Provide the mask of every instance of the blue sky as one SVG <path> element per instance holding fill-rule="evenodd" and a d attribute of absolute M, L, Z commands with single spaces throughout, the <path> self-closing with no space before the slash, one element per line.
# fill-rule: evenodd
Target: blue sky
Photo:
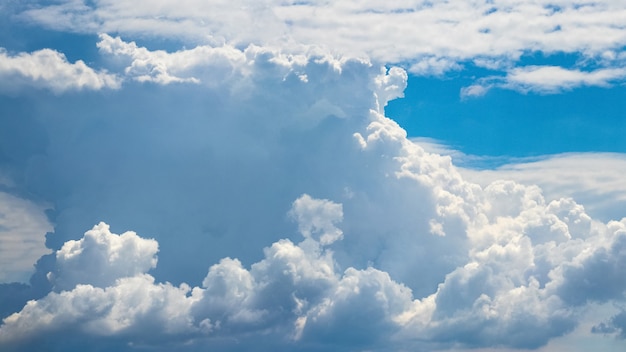
<path fill-rule="evenodd" d="M 524 157 L 571 152 L 609 152 L 626 153 L 626 142 L 621 136 L 626 127 L 624 120 L 626 88 L 619 85 L 611 88 L 599 87 L 581 88 L 559 94 L 544 95 L 533 93 L 522 94 L 509 91 L 493 91 L 478 99 L 460 99 L 459 91 L 472 80 L 467 78 L 476 74 L 470 69 L 460 74 L 455 74 L 445 78 L 420 77 L 410 76 L 405 98 L 391 101 L 385 113 L 398 122 L 407 132 L 410 137 L 427 137 L 437 139 L 471 154 L 498 156 Z"/>
<path fill-rule="evenodd" d="M 347 1 L 198 1 L 6 1 L 0 5 L 0 349 L 4 351 L 46 350 L 57 351 L 282 350 L 305 351 L 557 351 L 622 350 L 626 345 L 626 255 L 626 190 L 625 89 L 626 6 L 620 2 L 574 3 L 562 1 Z"/>

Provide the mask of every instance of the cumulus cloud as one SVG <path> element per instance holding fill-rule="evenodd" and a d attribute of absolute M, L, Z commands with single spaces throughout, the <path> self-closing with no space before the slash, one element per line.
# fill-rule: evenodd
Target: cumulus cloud
<path fill-rule="evenodd" d="M 236 256 L 248 265 L 258 258 L 258 249 L 280 238 L 291 227 L 285 220 L 285 210 L 297 194 L 307 191 L 330 195 L 339 192 L 361 199 L 364 211 L 374 212 L 358 189 L 376 182 L 380 175 L 375 173 L 358 180 L 350 180 L 348 169 L 365 167 L 366 160 L 350 160 L 351 156 L 361 154 L 352 134 L 369 122 L 370 108 L 379 109 L 401 93 L 406 84 L 406 73 L 399 69 L 386 70 L 362 60 L 336 58 L 315 52 L 307 56 L 295 56 L 257 47 L 241 50 L 232 48 L 223 50 L 237 55 L 204 55 L 203 51 L 193 52 L 198 63 L 187 71 L 202 84 L 173 84 L 152 86 L 150 94 L 131 84 L 124 91 L 114 91 L 107 95 L 82 95 L 78 101 L 72 95 L 50 97 L 49 104 L 30 104 L 27 96 L 15 98 L 33 109 L 23 121 L 26 129 L 41 134 L 26 134 L 22 145 L 37 144 L 39 149 L 19 157 L 25 162 L 2 165 L 14 169 L 15 179 L 29 179 L 22 187 L 44 199 L 52 199 L 55 209 L 50 215 L 56 230 L 46 237 L 47 247 L 58 250 L 82 228 L 103 218 L 113 224 L 134 224 L 139 232 L 154 234 L 161 244 L 160 257 L 174 259 L 159 266 L 155 272 L 165 279 L 179 282 L 192 280 L 211 263 L 225 256 Z M 325 155 L 342 149 L 342 157 L 331 163 Z M 221 77 L 213 73 L 232 66 L 234 74 Z M 346 258 L 360 255 L 356 249 L 342 253 Z M 327 232 L 329 241 L 336 239 L 340 232 Z M 318 134 L 328 138 L 328 143 L 319 143 Z M 312 226 L 312 236 L 322 235 Z M 249 221 L 239 221 L 244 212 Z M 40 268 L 44 275 L 53 269 Z M 75 110 L 65 109 L 70 102 Z M 249 233 L 263 234 L 250 238 Z M 336 176 L 345 180 L 335 183 Z M 174 190 L 174 182 L 182 186 Z"/>
<path fill-rule="evenodd" d="M 46 207 L 10 194 L 0 191 L 0 282 L 27 282 L 34 270 L 34 264 L 41 256 L 51 252 L 46 246 L 43 234 L 52 231 L 53 227 L 49 222 L 44 211 Z"/>
<path fill-rule="evenodd" d="M 528 185 L 537 185 L 546 199 L 573 198 L 591 216 L 602 221 L 623 218 L 622 208 L 626 205 L 626 186 L 622 181 L 622 176 L 626 171 L 626 160 L 623 154 L 615 153 L 567 153 L 537 157 L 522 157 L 473 155 L 464 153 L 453 147 L 436 140 L 427 138 L 413 138 L 412 141 L 431 153 L 450 156 L 454 164 L 465 180 L 478 184 L 485 187 L 497 180 L 512 180 L 518 183 Z"/>
<path fill-rule="evenodd" d="M 220 82 L 233 74 L 238 65 L 247 60 L 241 51 L 231 47 L 215 48 L 207 46 L 199 46 L 194 49 L 181 51 L 174 53 L 168 53 L 164 51 L 150 51 L 143 47 L 139 47 L 133 42 L 128 43 L 123 41 L 118 37 L 114 38 L 106 34 L 101 34 L 97 45 L 101 52 L 123 58 L 128 58 L 130 62 L 124 70 L 125 75 L 141 82 L 154 82 L 160 84 L 166 84 L 180 82 L 199 83 L 199 79 L 193 76 L 193 72 L 201 72 L 197 67 L 209 61 L 214 65 L 221 61 L 226 66 L 231 66 L 220 70 L 205 71 L 204 74 L 221 75 Z M 205 82 L 210 83 L 218 77 L 210 77 Z"/>
<path fill-rule="evenodd" d="M 211 267 L 200 287 L 190 288 L 186 283 L 177 288 L 168 283 L 155 283 L 154 278 L 145 272 L 155 262 L 156 242 L 144 239 L 130 232 L 119 235 L 110 233 L 106 224 L 98 224 L 78 241 L 68 241 L 57 253 L 57 274 L 52 279 L 57 288 L 59 282 L 64 282 L 64 291 L 52 292 L 42 299 L 29 302 L 21 311 L 6 318 L 0 330 L 0 340 L 7 347 L 38 343 L 47 334 L 62 334 L 73 340 L 82 338 L 66 335 L 123 336 L 132 341 L 145 339 L 156 331 L 190 341 L 194 338 L 217 336 L 243 336 L 247 333 L 263 334 L 270 328 L 291 335 L 294 340 L 311 339 L 318 341 L 321 335 L 331 335 L 322 340 L 332 341 L 332 336 L 345 327 L 341 320 L 354 320 L 352 314 L 363 305 L 351 298 L 357 298 L 379 314 L 380 319 L 388 319 L 389 300 L 405 300 L 399 307 L 391 307 L 392 312 L 398 314 L 410 300 L 410 290 L 393 282 L 387 274 L 370 268 L 365 271 L 350 269 L 342 276 L 338 271 L 331 252 L 326 249 L 325 238 L 320 242 L 310 237 L 308 228 L 312 218 L 322 222 L 341 222 L 340 205 L 327 200 L 318 200 L 305 194 L 294 202 L 292 213 L 299 214 L 299 223 L 304 239 L 299 245 L 287 240 L 281 240 L 265 249 L 265 258 L 247 269 L 236 259 L 225 258 Z M 96 258 L 96 265 L 67 265 L 68 257 L 78 263 L 82 256 Z M 364 327 L 370 328 L 370 310 L 362 311 Z M 327 319 L 337 320 L 330 331 Z M 330 211 L 320 214 L 320 206 Z M 283 338 L 282 343 L 291 343 Z M 359 335 L 364 333 L 357 329 Z"/>
<path fill-rule="evenodd" d="M 14 13 L 14 17 L 58 30 L 95 34 L 113 32 L 124 35 L 152 38 L 172 38 L 195 49 L 183 50 L 169 56 L 163 51 L 152 51 L 103 35 L 99 46 L 102 52 L 127 57 L 131 64 L 125 68 L 124 74 L 138 81 L 149 81 L 164 84 L 176 82 L 199 82 L 198 71 L 193 69 L 201 55 L 228 56 L 239 54 L 227 47 L 243 48 L 252 45 L 276 48 L 289 53 L 302 53 L 315 47 L 352 57 L 369 57 L 373 62 L 401 64 L 414 74 L 442 76 L 451 71 L 459 71 L 469 64 L 486 68 L 488 73 L 460 91 L 461 98 L 479 97 L 496 88 L 543 94 L 552 94 L 585 86 L 607 87 L 624 81 L 624 48 L 626 36 L 621 27 L 621 18 L 626 10 L 620 4 L 608 2 L 579 5 L 544 1 L 528 3 L 488 2 L 459 3 L 410 1 L 391 2 L 383 5 L 362 1 L 341 4 L 318 2 L 254 2 L 238 1 L 207 5 L 196 0 L 187 0 L 182 3 L 164 1 L 157 6 L 127 2 L 98 1 L 94 2 L 70 1 L 26 7 L 13 6 L 6 10 Z M 106 72 L 93 71 L 81 61 L 69 65 L 59 53 L 45 49 L 31 54 L 20 54 L 8 66 L 12 75 L 20 76 L 26 83 L 15 77 L 10 78 L 31 86 L 35 81 L 57 92 L 80 88 L 96 89 L 120 86 L 119 78 Z M 554 54 L 573 54 L 579 57 L 575 65 L 523 65 L 524 57 L 538 52 L 549 58 Z M 17 72 L 15 60 L 23 56 L 33 56 L 28 61 L 45 62 L 46 66 L 56 66 L 56 79 L 45 71 L 33 69 L 28 72 Z M 213 75 L 228 75 L 233 73 L 232 61 L 226 60 L 223 70 L 204 73 L 209 83 Z M 70 83 L 69 76 L 82 78 Z M 5 61 L 12 57 L 4 53 Z"/>
<path fill-rule="evenodd" d="M 525 53 L 540 52 L 546 55 L 557 53 L 576 53 L 588 67 L 602 66 L 596 70 L 580 70 L 570 67 L 520 68 L 509 72 L 507 82 L 520 89 L 543 92 L 552 92 L 584 85 L 606 84 L 610 81 L 623 81 L 623 48 L 626 43 L 622 22 L 626 9 L 619 3 L 605 1 L 580 5 L 567 2 L 541 1 L 511 3 L 507 1 L 471 2 L 454 2 L 394 1 L 381 4 L 364 1 L 341 3 L 318 1 L 265 1 L 261 2 L 233 1 L 208 4 L 197 0 L 186 0 L 182 2 L 160 2 L 158 6 L 127 1 L 70 1 L 36 6 L 19 11 L 19 17 L 54 29 L 85 33 L 117 32 L 124 35 L 175 38 L 187 44 L 220 46 L 226 43 L 242 48 L 251 44 L 276 47 L 292 52 L 301 52 L 303 46 L 320 46 L 348 56 L 367 56 L 376 62 L 404 64 L 414 73 L 422 75 L 441 75 L 449 71 L 459 70 L 471 62 L 480 66 L 498 70 L 516 65 Z M 146 70 L 157 70 L 160 82 L 175 79 L 163 73 L 163 67 L 151 66 L 151 62 L 137 63 L 133 70 L 146 80 Z M 464 91 L 464 95 L 475 96 L 480 93 L 479 87 L 489 87 L 490 78 Z M 536 77 L 550 75 L 549 81 Z"/>
<path fill-rule="evenodd" d="M 298 54 L 252 45 L 199 46 L 173 53 L 151 50 L 120 38 L 101 35 L 100 51 L 122 62 L 124 73 L 135 80 L 158 83 L 147 86 L 130 82 L 126 89 L 101 95 L 45 97 L 45 107 L 33 106 L 31 126 L 46 135 L 45 153 L 27 156 L 27 162 L 10 164 L 22 190 L 54 202 L 55 231 L 45 238 L 54 255 L 40 261 L 35 278 L 47 280 L 51 290 L 27 302 L 4 319 L 0 329 L 2 349 L 37 349 L 44 345 L 61 350 L 86 348 L 88 340 L 123 351 L 138 348 L 203 350 L 209 347 L 229 350 L 258 348 L 291 350 L 426 349 L 490 347 L 535 348 L 573 330 L 589 304 L 623 302 L 625 286 L 617 274 L 624 264 L 622 247 L 626 220 L 605 222 L 591 216 L 574 199 L 546 197 L 538 186 L 498 180 L 482 184 L 469 182 L 448 156 L 431 153 L 406 138 L 406 132 L 383 114 L 383 106 L 406 88 L 407 72 L 361 59 L 333 56 L 315 49 Z M 131 228 L 151 240 L 130 232 L 116 235 L 102 222 L 80 238 L 76 235 L 101 219 L 117 227 Z M 609 271 L 611 280 L 595 277 L 599 271 Z M 604 316 L 606 329 L 617 328 L 610 318 Z M 382 5 L 369 15 L 391 12 Z M 26 105 L 33 101 L 27 96 L 15 98 Z M 80 1 L 57 6 L 84 6 Z M 72 111 L 65 110 L 68 102 L 76 103 Z M 90 3 L 115 7 L 113 2 Z"/>
<path fill-rule="evenodd" d="M 324 245 L 330 244 L 342 238 L 342 231 L 335 227 L 335 222 L 340 221 L 343 217 L 343 213 L 341 205 L 333 203 L 327 200 L 322 201 L 313 199 L 307 195 L 296 200 L 293 205 L 293 210 L 291 215 L 296 218 L 300 228 L 299 229 L 305 238 L 312 238 Z"/>
<path fill-rule="evenodd" d="M 121 82 L 118 77 L 105 71 L 97 71 L 89 67 L 81 59 L 73 63 L 68 62 L 64 54 L 51 49 L 38 50 L 31 53 L 20 53 L 13 55 L 7 52 L 4 48 L 0 48 L 0 90 L 7 92 L 13 92 L 32 87 L 51 90 L 56 93 L 74 90 L 97 90 L 105 88 L 116 89 L 120 87 Z"/>
<path fill-rule="evenodd" d="M 626 161 L 622 154 L 600 153 L 572 153 L 542 157 L 537 160 L 527 160 L 511 161 L 504 158 L 496 162 L 505 164 L 495 168 L 484 168 L 478 169 L 470 167 L 480 161 L 473 161 L 471 156 L 459 155 L 454 161 L 468 165 L 460 170 L 465 179 L 485 186 L 498 179 L 509 179 L 524 184 L 534 184 L 540 186 L 545 197 L 549 199 L 556 199 L 564 197 L 571 197 L 584 206 L 587 213 L 604 221 L 621 218 L 624 214 L 621 210 L 626 204 L 626 189 L 622 180 L 622 176 L 626 170 Z"/>
<path fill-rule="evenodd" d="M 131 232 L 118 235 L 110 233 L 106 224 L 98 224 L 78 241 L 68 241 L 57 253 L 57 274 L 50 279 L 55 283 L 64 282 L 64 291 L 49 293 L 46 297 L 28 302 L 22 310 L 4 319 L 0 331 L 0 341 L 6 348 L 36 347 L 52 334 L 70 344 L 92 337 L 117 339 L 133 345 L 157 345 L 161 339 L 152 337 L 157 331 L 161 337 L 192 349 L 224 339 L 234 339 L 244 346 L 253 346 L 256 338 L 268 334 L 275 336 L 274 347 L 304 348 L 405 347 L 455 343 L 471 347 L 499 345 L 522 348 L 536 348 L 574 328 L 582 306 L 588 301 L 605 302 L 612 299 L 622 299 L 626 287 L 619 277 L 624 263 L 622 243 L 626 235 L 626 222 L 594 223 L 573 202 L 555 201 L 546 204 L 535 189 L 510 183 L 485 189 L 485 200 L 493 199 L 504 192 L 511 198 L 521 198 L 523 209 L 510 209 L 493 214 L 485 213 L 488 224 L 469 226 L 468 235 L 474 243 L 466 264 L 449 273 L 433 294 L 418 300 L 410 288 L 393 280 L 388 273 L 371 267 L 364 269 L 347 267 L 343 272 L 327 242 L 310 237 L 311 219 L 328 224 L 341 223 L 340 204 L 303 195 L 293 203 L 291 213 L 298 214 L 299 227 L 303 240 L 297 244 L 287 239 L 279 240 L 264 250 L 264 258 L 247 268 L 237 259 L 225 258 L 211 266 L 200 287 L 159 283 L 147 272 L 156 262 L 156 241 L 142 238 Z M 96 257 L 96 265 L 73 265 L 66 262 L 80 256 Z M 609 323 L 597 326 L 596 331 L 614 331 L 621 320 L 617 315 Z M 419 335 L 421 342 L 413 341 Z"/>
<path fill-rule="evenodd" d="M 57 272 L 49 274 L 49 279 L 54 285 L 55 290 L 60 291 L 73 288 L 78 284 L 87 284 L 98 287 L 107 287 L 121 277 L 134 276 L 143 273 L 156 266 L 156 260 L 155 256 L 158 249 L 156 241 L 139 238 L 134 232 L 125 232 L 119 236 L 111 233 L 107 224 L 101 223 L 85 234 L 82 239 L 75 241 L 67 241 L 56 253 L 56 260 Z"/>

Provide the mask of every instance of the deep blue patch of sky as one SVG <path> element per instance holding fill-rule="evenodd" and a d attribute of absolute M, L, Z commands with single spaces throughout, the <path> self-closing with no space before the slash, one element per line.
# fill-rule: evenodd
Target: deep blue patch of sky
<path fill-rule="evenodd" d="M 525 94 L 510 90 L 492 89 L 485 96 L 461 100 L 460 89 L 474 83 L 476 70 L 469 69 L 447 79 L 410 76 L 405 98 L 391 101 L 386 109 L 386 115 L 396 121 L 406 130 L 409 137 L 428 137 L 438 140 L 467 154 L 495 156 L 526 157 L 569 152 L 626 152 L 626 86 L 615 86 L 610 88 L 594 87 L 583 87 L 557 94 L 545 95 L 530 93 Z M 536 58 L 529 58 L 525 64 L 536 64 Z"/>

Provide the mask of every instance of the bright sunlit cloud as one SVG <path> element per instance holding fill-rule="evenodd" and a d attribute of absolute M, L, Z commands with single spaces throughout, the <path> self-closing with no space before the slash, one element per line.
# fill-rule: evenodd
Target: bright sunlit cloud
<path fill-rule="evenodd" d="M 105 88 L 116 89 L 120 87 L 120 79 L 114 75 L 93 70 L 80 60 L 74 63 L 69 63 L 63 54 L 51 49 L 44 49 L 29 53 L 21 53 L 14 55 L 8 54 L 5 49 L 0 48 L 0 89 L 6 93 L 32 88 L 41 88 L 48 89 L 56 93 L 60 93 L 70 90 L 80 90 L 84 89 L 97 90 Z"/>

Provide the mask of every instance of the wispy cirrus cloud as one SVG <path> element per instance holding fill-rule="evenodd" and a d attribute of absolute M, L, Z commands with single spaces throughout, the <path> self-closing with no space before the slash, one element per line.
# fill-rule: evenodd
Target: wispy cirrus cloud
<path fill-rule="evenodd" d="M 524 93 L 554 94 L 584 86 L 589 87 L 610 87 L 612 84 L 621 82 L 626 76 L 626 69 L 620 68 L 610 68 L 598 69 L 591 71 L 585 71 L 578 69 L 569 69 L 558 66 L 527 66 L 514 68 L 501 78 L 495 76 L 482 78 L 476 83 L 461 90 L 461 98 L 481 96 L 485 94 L 491 89 L 495 88 L 515 90 Z"/>

